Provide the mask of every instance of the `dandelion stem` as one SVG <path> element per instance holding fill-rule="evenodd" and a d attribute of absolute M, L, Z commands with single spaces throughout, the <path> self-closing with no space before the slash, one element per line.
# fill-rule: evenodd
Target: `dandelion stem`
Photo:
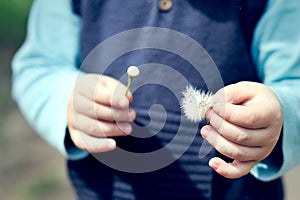
<path fill-rule="evenodd" d="M 130 76 L 128 76 L 128 81 L 127 88 L 125 94 L 126 97 L 128 93 L 132 83 L 132 79 L 134 79 Z"/>

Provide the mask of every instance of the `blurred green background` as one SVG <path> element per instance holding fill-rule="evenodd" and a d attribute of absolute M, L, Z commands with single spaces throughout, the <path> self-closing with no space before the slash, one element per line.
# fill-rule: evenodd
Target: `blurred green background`
<path fill-rule="evenodd" d="M 11 79 L 10 62 L 15 52 L 19 47 L 24 39 L 26 32 L 26 24 L 32 0 L 1 0 L 0 3 L 0 93 L 0 191 L 0 200 L 26 200 L 55 199 L 59 200 L 66 199 L 75 199 L 65 171 L 65 159 L 43 141 L 39 137 L 27 124 L 17 108 L 16 104 L 12 101 L 10 92 L 11 84 Z"/>
<path fill-rule="evenodd" d="M 18 44 L 23 40 L 25 31 L 26 22 L 28 11 L 32 1 L 30 0 L 2 0 L 1 2 L 0 23 L 0 40 L 1 44 Z"/>
<path fill-rule="evenodd" d="M 48 145 L 40 139 L 38 135 L 29 127 L 20 113 L 16 105 L 11 99 L 10 89 L 11 87 L 11 78 L 10 63 L 14 54 L 21 44 L 24 39 L 26 31 L 26 25 L 28 14 L 32 0 L 1 0 L 0 7 L 0 104 L 0 200 L 24 200 L 55 199 L 59 200 L 66 199 L 75 199 L 66 175 L 64 158 Z M 300 179 L 300 166 L 291 171 L 285 176 L 287 200 L 295 200 L 299 198 L 300 194 L 298 187 Z"/>

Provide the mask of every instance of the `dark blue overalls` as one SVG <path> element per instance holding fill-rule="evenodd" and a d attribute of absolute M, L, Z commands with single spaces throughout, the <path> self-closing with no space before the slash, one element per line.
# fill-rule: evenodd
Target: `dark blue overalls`
<path fill-rule="evenodd" d="M 199 133 L 200 128 L 206 123 L 197 124 L 186 121 L 182 115 L 180 108 L 180 93 L 188 83 L 204 90 L 215 92 L 223 86 L 245 80 L 259 82 L 256 71 L 250 56 L 250 47 L 254 29 L 263 12 L 266 1 L 246 0 L 166 0 L 73 0 L 74 12 L 80 16 L 82 21 L 81 34 L 81 55 L 82 71 L 105 74 L 126 83 L 126 68 L 131 65 L 137 65 L 141 67 L 142 74 L 133 82 L 133 92 L 134 100 L 132 106 L 137 113 L 133 136 L 115 138 L 118 146 L 118 150 L 99 154 L 77 161 L 68 161 L 68 167 L 69 173 L 79 199 L 231 199 L 283 199 L 283 191 L 281 179 L 266 183 L 259 181 L 250 175 L 234 180 L 230 180 L 217 175 L 208 165 L 209 159 L 216 155 L 223 157 L 204 142 Z M 282 158 L 280 151 L 274 151 L 271 156 Z M 205 155 L 198 155 L 202 148 Z M 97 49 L 92 51 L 99 43 Z"/>

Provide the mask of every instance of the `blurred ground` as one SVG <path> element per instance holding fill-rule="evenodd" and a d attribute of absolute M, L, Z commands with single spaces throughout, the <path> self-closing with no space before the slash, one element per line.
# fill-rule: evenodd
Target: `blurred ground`
<path fill-rule="evenodd" d="M 16 106 L 11 100 L 10 87 L 11 74 L 10 71 L 10 64 L 12 56 L 19 45 L 24 39 L 28 11 L 31 4 L 32 0 L 10 0 L 8 1 L 1 1 L 0 8 L 0 159 L 0 200 L 38 200 L 43 199 L 50 200 L 75 199 L 65 172 L 65 161 L 57 152 L 39 138 L 27 124 L 21 115 Z"/>
<path fill-rule="evenodd" d="M 50 200 L 75 199 L 66 175 L 64 158 L 38 137 L 31 128 L 27 124 L 14 103 L 11 101 L 10 92 L 10 76 L 9 63 L 12 55 L 16 48 L 7 45 L 5 49 L 2 45 L 0 51 L 0 64 L 1 68 L 0 72 L 0 159 L 0 200 L 37 200 L 41 199 Z"/>
<path fill-rule="evenodd" d="M 285 180 L 286 188 L 285 187 L 286 193 L 286 200 L 299 200 L 300 198 L 300 191 L 299 187 L 300 177 L 300 166 L 297 166 L 297 167 L 288 172 L 285 176 Z"/>

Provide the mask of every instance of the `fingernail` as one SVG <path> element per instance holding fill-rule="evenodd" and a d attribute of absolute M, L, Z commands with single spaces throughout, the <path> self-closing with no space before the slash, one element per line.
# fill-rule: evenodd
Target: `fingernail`
<path fill-rule="evenodd" d="M 131 110 L 129 110 L 129 114 L 128 115 L 130 120 L 133 121 L 134 120 L 136 116 L 135 111 Z"/>
<path fill-rule="evenodd" d="M 201 133 L 202 137 L 206 139 L 208 134 L 209 134 L 209 131 L 207 127 L 203 127 L 205 128 L 202 128 Z"/>
<path fill-rule="evenodd" d="M 217 162 L 215 162 L 212 158 L 209 162 L 209 166 L 215 170 L 217 170 L 219 166 Z"/>
<path fill-rule="evenodd" d="M 117 143 L 113 140 L 108 140 L 107 147 L 110 148 L 115 148 L 116 144 Z"/>
<path fill-rule="evenodd" d="M 125 133 L 127 134 L 131 133 L 132 127 L 131 129 L 131 125 L 127 124 L 120 124 L 118 125 L 121 130 Z"/>
<path fill-rule="evenodd" d="M 124 97 L 125 98 L 121 98 L 118 103 L 119 103 L 119 106 L 124 107 L 126 107 L 128 104 L 128 99 Z"/>

